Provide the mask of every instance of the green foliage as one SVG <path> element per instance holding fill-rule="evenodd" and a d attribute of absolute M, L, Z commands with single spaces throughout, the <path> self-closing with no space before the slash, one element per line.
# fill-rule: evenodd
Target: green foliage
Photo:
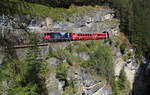
<path fill-rule="evenodd" d="M 58 65 L 56 69 L 56 78 L 58 78 L 60 80 L 66 80 L 68 71 L 68 66 L 69 65 L 65 64 L 62 63 Z"/>
<path fill-rule="evenodd" d="M 90 6 L 76 7 L 78 6 L 70 6 L 70 8 L 69 9 L 61 8 L 54 8 L 39 4 L 35 3 L 24 2 L 19 0 L 11 0 L 13 1 L 8 0 L 6 1 L 0 1 L 0 5 L 2 8 L 0 9 L 1 13 L 8 14 L 12 14 L 10 15 L 17 14 L 21 15 L 25 14 L 29 14 L 35 16 L 50 17 L 55 21 L 56 20 L 67 20 L 65 16 L 64 18 L 64 14 L 70 14 L 79 13 L 83 13 L 90 10 L 95 10 L 97 9 Z M 62 2 L 60 3 L 66 3 L 64 2 L 60 1 Z M 66 0 L 69 1 L 70 3 L 70 0 Z M 55 4 L 50 3 L 53 5 Z M 52 0 L 54 1 L 56 0 Z"/>
<path fill-rule="evenodd" d="M 44 79 L 45 79 L 48 69 L 47 68 L 47 62 L 42 62 L 39 69 L 39 75 L 38 73 L 39 78 L 43 80 Z"/>
<path fill-rule="evenodd" d="M 28 50 L 25 60 L 21 60 L 8 58 L 5 59 L 0 67 L 0 73 L 2 77 L 1 79 L 0 77 L 0 93 L 3 93 L 3 89 L 6 89 L 6 92 L 8 92 L 8 95 L 46 95 L 47 93 L 46 87 L 45 84 L 45 80 L 47 69 L 47 63 L 43 61 L 42 57 L 40 56 L 40 52 L 38 48 L 37 47 L 36 42 L 36 38 L 32 37 L 31 36 L 32 40 L 31 43 L 35 45 L 36 46 L 34 46 Z M 8 86 L 7 88 L 1 83 L 4 81 L 6 81 Z"/>
<path fill-rule="evenodd" d="M 103 46 L 99 43 L 98 43 L 91 51 L 90 56 L 90 60 L 86 61 L 88 62 L 83 63 L 83 67 L 88 68 L 90 68 L 88 69 L 97 73 L 97 74 L 105 78 L 110 82 L 113 82 L 111 81 L 113 78 L 114 72 L 112 59 L 111 52 L 111 51 L 108 47 L 104 46 Z M 90 44 L 94 44 L 93 42 Z M 94 49 L 93 53 L 92 51 Z M 90 45 L 89 46 L 90 48 Z M 98 48 L 95 48 L 96 47 Z"/>
<path fill-rule="evenodd" d="M 76 79 L 72 79 L 68 81 L 68 87 L 65 88 L 63 95 L 71 95 L 79 93 L 75 91 L 77 91 L 77 88 L 75 84 L 76 84 Z"/>
<path fill-rule="evenodd" d="M 124 66 L 121 70 L 118 80 L 114 80 L 112 88 L 112 95 L 130 95 L 130 88 L 129 81 L 127 79 L 126 74 L 124 70 Z"/>
<path fill-rule="evenodd" d="M 51 57 L 53 57 L 54 54 L 52 53 L 54 53 L 52 48 L 49 48 L 48 55 L 47 54 L 47 59 Z"/>
<path fill-rule="evenodd" d="M 120 93 L 117 82 L 114 80 L 113 79 L 112 90 L 112 94 L 110 95 L 120 95 Z"/>
<path fill-rule="evenodd" d="M 120 45 L 120 50 L 125 50 L 127 47 L 127 45 L 123 43 Z"/>
<path fill-rule="evenodd" d="M 120 50 L 122 54 L 124 54 L 126 49 L 127 49 L 127 45 L 124 43 L 123 42 L 120 46 Z"/>
<path fill-rule="evenodd" d="M 122 68 L 122 69 L 119 76 L 118 84 L 119 90 L 123 90 L 127 88 L 129 88 L 129 84 L 127 79 L 126 74 L 124 70 L 124 68 Z"/>
<path fill-rule="evenodd" d="M 20 87 L 8 89 L 8 95 L 38 95 L 40 94 L 36 93 L 36 86 L 32 85 L 33 86 L 21 87 Z"/>
<path fill-rule="evenodd" d="M 77 48 L 77 52 L 79 53 L 80 52 L 88 52 L 89 51 L 88 47 L 84 44 L 83 44 L 78 47 L 80 48 Z"/>
<path fill-rule="evenodd" d="M 53 57 L 55 57 L 61 60 L 65 60 L 66 56 L 67 56 L 71 55 L 66 51 L 64 49 L 60 49 L 56 51 L 53 51 L 52 55 L 53 53 Z"/>

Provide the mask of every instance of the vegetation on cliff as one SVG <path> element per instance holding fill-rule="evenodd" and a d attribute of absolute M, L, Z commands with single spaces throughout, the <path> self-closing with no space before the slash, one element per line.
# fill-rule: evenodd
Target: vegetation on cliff
<path fill-rule="evenodd" d="M 122 68 L 119 76 L 117 80 L 114 80 L 112 88 L 112 95 L 130 95 L 131 94 L 130 91 L 129 81 L 127 79 L 126 72 L 125 74 L 124 68 Z"/>
<path fill-rule="evenodd" d="M 0 94 L 4 94 L 5 93 L 9 95 L 46 95 L 47 93 L 45 83 L 45 78 L 47 70 L 47 64 L 42 58 L 40 55 L 40 51 L 39 50 L 36 46 L 35 40 L 37 39 L 32 39 L 31 42 L 32 44 L 34 41 L 35 45 L 35 46 L 29 49 L 26 56 L 26 59 L 22 60 L 20 60 L 17 58 L 13 58 L 10 56 L 8 56 L 6 55 L 5 59 L 4 59 L 2 64 L 0 64 Z"/>
<path fill-rule="evenodd" d="M 149 38 L 150 33 L 149 30 L 150 22 L 149 24 L 150 17 L 149 13 L 150 7 L 149 8 L 150 1 L 148 0 L 143 1 L 141 0 L 93 0 L 91 4 L 91 0 L 61 0 L 63 1 L 57 0 L 0 0 L 0 9 L 1 13 L 8 14 L 29 14 L 39 16 L 43 16 L 45 17 L 50 16 L 54 20 L 66 20 L 63 14 L 72 14 L 76 12 L 79 13 L 83 13 L 90 10 L 94 10 L 97 9 L 90 6 L 88 7 L 83 6 L 81 7 L 71 6 L 71 4 L 82 5 L 93 5 L 100 4 L 108 5 L 116 9 L 117 16 L 121 19 L 121 26 L 120 24 L 121 31 L 125 33 L 129 38 L 133 45 L 136 49 L 136 53 L 138 54 L 137 58 L 141 58 L 143 52 L 148 59 L 150 57 L 150 53 L 149 51 L 150 47 Z M 67 65 L 58 65 L 57 70 L 57 78 L 61 80 L 66 80 L 68 70 L 68 64 L 72 66 L 76 63 L 78 63 L 89 71 L 95 72 L 103 78 L 107 80 L 111 83 L 114 83 L 114 88 L 113 88 L 115 95 L 120 95 L 116 93 L 124 93 L 128 91 L 122 89 L 128 89 L 128 83 L 123 69 L 121 72 L 118 81 L 113 81 L 114 79 L 112 58 L 110 55 L 110 48 L 96 44 L 94 41 L 89 44 L 74 43 L 80 47 L 75 49 L 72 45 L 63 50 L 54 51 L 50 51 L 48 58 L 53 57 L 57 58 L 62 61 L 66 59 Z M 44 84 L 45 80 L 46 69 L 46 64 L 38 54 L 38 49 L 35 47 L 29 50 L 27 54 L 27 58 L 24 60 L 13 59 L 9 57 L 4 60 L 0 67 L 0 73 L 1 77 L 0 78 L 1 82 L 0 89 L 0 93 L 8 93 L 8 95 L 24 95 L 28 94 L 39 95 L 45 95 L 47 92 Z M 74 79 L 70 81 L 66 81 L 68 85 L 65 89 L 65 95 L 68 93 L 74 92 L 75 88 L 74 83 Z M 79 57 L 72 55 L 72 52 L 76 52 L 78 53 L 82 52 L 86 52 L 90 55 L 90 59 L 86 61 Z M 125 47 L 125 44 L 121 44 L 120 47 L 121 51 L 124 51 Z M 52 8 L 56 6 L 58 8 Z"/>
<path fill-rule="evenodd" d="M 64 91 L 63 95 L 69 95 L 74 93 L 75 95 L 78 93 L 77 90 L 78 85 L 76 85 L 77 78 L 68 80 L 67 76 L 69 75 L 67 74 L 74 71 L 71 70 L 72 66 L 73 66 L 77 68 L 84 68 L 85 72 L 88 72 L 95 76 L 100 77 L 100 79 L 102 82 L 107 81 L 107 83 L 111 85 L 113 83 L 114 77 L 114 68 L 113 59 L 111 55 L 111 47 L 110 49 L 107 45 L 105 46 L 101 44 L 104 42 L 100 41 L 93 40 L 91 41 L 87 41 L 79 42 L 81 41 L 73 42 L 63 49 L 53 50 L 50 48 L 48 56 L 47 54 L 47 59 L 52 58 L 57 58 L 59 61 L 59 63 L 56 68 L 56 78 L 62 81 L 65 81 Z M 84 59 L 84 57 L 79 55 L 83 53 L 87 55 L 85 56 L 89 56 L 89 58 L 88 59 Z"/>
<path fill-rule="evenodd" d="M 64 14 L 68 14 L 69 16 L 69 14 L 80 13 L 84 13 L 91 10 L 96 10 L 98 9 L 91 6 L 79 6 L 81 7 L 77 6 L 79 7 L 73 5 L 68 8 L 69 9 L 63 8 L 55 8 L 43 5 L 40 4 L 27 2 L 19 0 L 3 0 L 5 1 L 0 1 L 0 9 L 1 13 L 0 14 L 4 13 L 5 14 L 15 15 L 16 14 L 21 15 L 25 15 L 29 14 L 35 16 L 50 17 L 54 20 L 66 20 L 65 16 L 64 15 Z"/>

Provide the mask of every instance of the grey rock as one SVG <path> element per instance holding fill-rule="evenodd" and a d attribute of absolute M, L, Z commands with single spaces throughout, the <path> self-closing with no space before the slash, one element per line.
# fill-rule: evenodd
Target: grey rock
<path fill-rule="evenodd" d="M 91 57 L 85 52 L 81 52 L 83 53 L 79 53 L 79 57 L 85 60 L 87 60 Z"/>
<path fill-rule="evenodd" d="M 60 59 L 54 58 L 50 58 L 47 60 L 48 64 L 58 65 L 60 61 L 58 60 Z"/>
<path fill-rule="evenodd" d="M 106 85 L 100 88 L 93 94 L 91 95 L 110 95 L 112 92 L 111 87 Z"/>
<path fill-rule="evenodd" d="M 62 90 L 65 84 L 65 81 L 59 81 L 58 84 L 58 90 Z"/>
<path fill-rule="evenodd" d="M 74 52 L 71 54 L 74 56 L 78 56 L 78 53 Z"/>
<path fill-rule="evenodd" d="M 57 21 L 53 23 L 53 28 L 59 28 L 57 29 L 66 28 L 73 28 L 74 26 L 74 24 L 69 22 L 59 21 Z"/>

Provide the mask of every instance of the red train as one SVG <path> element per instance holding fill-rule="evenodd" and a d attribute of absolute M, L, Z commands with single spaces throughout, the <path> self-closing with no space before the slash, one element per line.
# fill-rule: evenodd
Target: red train
<path fill-rule="evenodd" d="M 109 38 L 109 33 L 108 32 L 100 33 L 102 34 L 96 33 L 73 33 L 75 32 L 71 33 L 57 32 L 53 33 L 55 32 L 51 33 L 44 33 L 43 39 L 48 41 L 57 40 L 79 40 L 94 39 L 105 39 Z"/>

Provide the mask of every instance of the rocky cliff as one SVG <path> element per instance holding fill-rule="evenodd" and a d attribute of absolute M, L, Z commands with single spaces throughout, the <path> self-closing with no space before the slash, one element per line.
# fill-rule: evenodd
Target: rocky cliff
<path fill-rule="evenodd" d="M 99 9 L 95 11 L 89 11 L 85 13 L 78 13 L 70 15 L 64 14 L 66 21 L 54 21 L 49 17 L 36 17 L 28 15 L 22 16 L 0 16 L 0 28 L 3 32 L 2 31 L 2 36 L 9 41 L 15 44 L 15 45 L 19 44 L 23 42 L 28 42 L 32 32 L 36 33 L 49 32 L 61 32 L 96 33 L 101 33 L 105 31 L 109 32 L 110 36 L 110 40 L 101 40 L 103 41 L 95 40 L 81 41 L 69 42 L 49 43 L 49 45 L 44 47 L 39 47 L 41 52 L 42 56 L 48 64 L 48 70 L 46 78 L 46 86 L 48 90 L 49 95 L 108 95 L 112 94 L 112 85 L 115 79 L 116 81 L 119 80 L 119 76 L 122 68 L 124 68 L 131 89 L 133 84 L 136 72 L 138 68 L 137 62 L 135 56 L 135 51 L 134 49 L 125 36 L 119 29 L 119 24 L 120 24 L 118 19 L 114 18 L 114 11 L 111 9 Z M 24 59 L 27 49 L 17 49 L 16 54 L 19 59 Z M 0 55 L 0 60 L 2 60 L 4 55 Z M 3 44 L 2 48 L 9 45 Z M 39 42 L 42 42 L 42 38 L 41 40 L 39 36 Z M 127 93 L 131 93 L 128 90 Z M 5 42 L 0 42 L 3 43 Z"/>

